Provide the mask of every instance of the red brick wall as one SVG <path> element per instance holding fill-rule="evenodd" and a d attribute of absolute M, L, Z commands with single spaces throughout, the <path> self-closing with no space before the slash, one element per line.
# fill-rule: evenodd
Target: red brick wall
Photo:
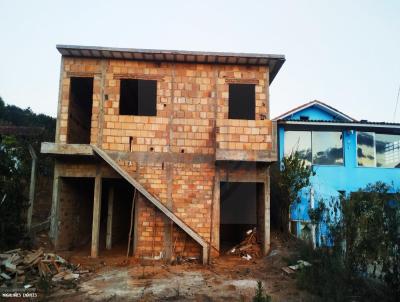
<path fill-rule="evenodd" d="M 146 153 L 160 154 L 159 160 L 120 160 L 119 163 L 149 191 L 168 207 L 180 218 L 206 240 L 210 241 L 211 215 L 211 206 L 215 173 L 215 148 L 250 150 L 271 149 L 271 124 L 269 118 L 269 83 L 267 66 L 246 66 L 224 65 L 157 63 L 122 60 L 104 60 L 63 58 L 62 91 L 57 142 L 66 142 L 68 117 L 69 83 L 69 76 L 92 75 L 94 79 L 91 143 L 99 145 L 108 152 L 122 152 L 123 154 Z M 157 79 L 157 116 L 133 116 L 119 115 L 120 78 Z M 140 202 L 138 237 L 138 252 L 158 252 L 163 249 L 165 231 L 163 217 L 148 204 Z M 236 121 L 228 120 L 228 96 L 229 83 L 248 83 L 255 83 L 256 95 L 256 121 Z M 172 245 L 178 237 L 176 245 L 180 246 L 185 242 L 184 236 L 178 236 L 178 231 L 172 231 Z M 190 251 L 197 252 L 192 240 L 188 240 L 185 253 Z M 188 155 L 198 156 L 198 162 L 185 160 Z M 129 145 L 131 136 L 133 146 Z"/>

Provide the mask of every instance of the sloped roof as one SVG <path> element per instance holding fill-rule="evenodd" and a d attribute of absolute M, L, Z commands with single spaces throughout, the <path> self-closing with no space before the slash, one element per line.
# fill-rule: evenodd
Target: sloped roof
<path fill-rule="evenodd" d="M 340 120 L 344 121 L 353 122 L 357 122 L 357 120 L 340 111 L 333 107 L 327 104 L 317 100 L 316 100 L 309 102 L 292 109 L 278 116 L 273 119 L 275 121 L 286 119 L 294 114 L 303 110 L 310 107 L 315 106 L 332 115 L 339 118 Z"/>
<path fill-rule="evenodd" d="M 285 61 L 285 55 L 269 54 L 243 53 L 213 52 L 194 51 L 174 50 L 143 49 L 127 48 L 119 48 L 88 46 L 65 45 L 57 45 L 56 47 L 63 56 L 74 57 L 99 58 L 104 59 L 117 59 L 163 62 L 193 63 L 216 64 L 248 65 L 265 66 L 269 66 L 269 79 L 271 83 Z"/>

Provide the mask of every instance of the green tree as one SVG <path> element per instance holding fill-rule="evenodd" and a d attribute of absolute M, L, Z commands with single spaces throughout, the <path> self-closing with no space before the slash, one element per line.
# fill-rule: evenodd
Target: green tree
<path fill-rule="evenodd" d="M 293 152 L 288 156 L 283 158 L 279 166 L 272 167 L 271 172 L 271 200 L 272 212 L 275 217 L 272 217 L 283 233 L 284 232 L 288 232 L 289 228 L 289 213 L 291 205 L 295 202 L 299 202 L 300 200 L 299 192 L 304 188 L 310 186 L 310 178 L 315 174 L 310 166 L 306 165 L 305 161 L 299 157 L 298 152 Z"/>
<path fill-rule="evenodd" d="M 0 250 L 15 245 L 19 241 L 24 230 L 24 220 L 22 214 L 27 206 L 26 191 L 26 175 L 27 173 L 26 166 L 23 160 L 24 156 L 22 150 L 17 147 L 18 143 L 14 136 L 2 136 L 0 139 Z"/>
<path fill-rule="evenodd" d="M 49 158 L 40 154 L 40 143 L 43 141 L 53 141 L 55 133 L 55 119 L 46 115 L 33 113 L 30 109 L 22 109 L 16 106 L 5 104 L 0 96 L 0 126 L 14 126 L 39 127 L 43 130 L 38 133 L 34 136 L 16 135 L 4 135 L 0 134 L 0 249 L 3 249 L 15 246 L 23 236 L 25 229 L 26 216 L 25 211 L 28 205 L 28 199 L 27 201 L 31 164 L 31 157 L 28 149 L 28 145 L 32 145 L 39 157 L 38 175 L 51 175 L 52 171 L 52 160 Z"/>

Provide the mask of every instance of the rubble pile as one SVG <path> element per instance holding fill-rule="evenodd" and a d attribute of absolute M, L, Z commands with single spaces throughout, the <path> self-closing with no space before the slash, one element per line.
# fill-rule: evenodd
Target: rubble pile
<path fill-rule="evenodd" d="M 89 273 L 89 270 L 80 270 L 78 265 L 76 266 L 68 262 L 61 257 L 53 253 L 46 253 L 41 249 L 29 251 L 29 250 L 16 249 L 0 253 L 0 287 L 15 287 L 15 286 L 27 288 L 34 287 L 41 281 L 46 280 L 46 282 L 62 283 L 66 281 L 73 281 L 79 279 L 81 275 Z"/>
<path fill-rule="evenodd" d="M 257 235 L 256 228 L 253 228 L 253 229 L 246 232 L 246 236 L 244 240 L 239 244 L 230 249 L 227 254 L 230 255 L 236 255 L 242 257 L 243 259 L 250 260 L 254 258 L 262 256 L 261 255 L 261 250 L 259 245 L 257 242 Z"/>

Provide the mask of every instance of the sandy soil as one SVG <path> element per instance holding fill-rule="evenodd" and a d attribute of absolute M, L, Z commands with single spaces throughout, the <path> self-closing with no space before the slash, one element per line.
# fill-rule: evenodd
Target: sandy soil
<path fill-rule="evenodd" d="M 284 242 L 274 234 L 270 256 L 248 261 L 236 256 L 224 256 L 214 260 L 210 266 L 204 266 L 194 263 L 187 263 L 179 265 L 168 265 L 161 262 L 151 262 L 145 263 L 126 259 L 121 251 L 120 256 L 110 253 L 104 253 L 99 259 L 92 259 L 86 256 L 88 251 L 82 250 L 78 252 L 63 254 L 67 259 L 75 264 L 80 263 L 83 268 L 87 268 L 95 272 L 85 279 L 80 280 L 77 289 L 65 290 L 61 289 L 51 294 L 49 300 L 66 301 L 250 301 L 254 295 L 257 284 L 257 280 L 261 280 L 267 293 L 271 296 L 274 302 L 285 301 L 309 301 L 311 297 L 307 293 L 299 291 L 296 287 L 294 278 L 282 272 L 281 267 L 288 265 L 285 261 L 295 249 L 293 242 Z"/>

